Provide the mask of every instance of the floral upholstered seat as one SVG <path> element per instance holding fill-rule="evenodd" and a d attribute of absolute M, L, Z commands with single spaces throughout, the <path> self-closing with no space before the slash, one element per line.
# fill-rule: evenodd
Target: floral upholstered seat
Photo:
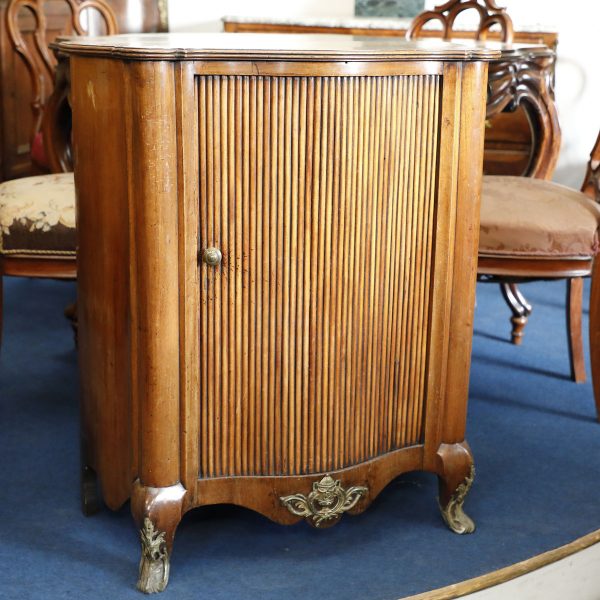
<path fill-rule="evenodd" d="M 15 256 L 57 256 L 61 257 L 76 256 L 75 191 L 73 173 L 56 174 L 35 176 L 12 180 L 0 184 L 0 255 Z"/>

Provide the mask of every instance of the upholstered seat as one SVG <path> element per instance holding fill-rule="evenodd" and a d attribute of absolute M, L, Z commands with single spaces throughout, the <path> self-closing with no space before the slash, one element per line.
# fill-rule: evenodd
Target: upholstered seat
<path fill-rule="evenodd" d="M 29 177 L 12 180 L 0 184 L 0 254 L 14 256 L 35 256 L 58 257 L 75 256 L 76 246 L 75 207 L 75 197 L 74 178 L 72 173 L 62 173 Z"/>
<path fill-rule="evenodd" d="M 552 182 L 521 177 L 497 176 L 485 176 L 483 183 L 479 254 L 488 256 L 545 257 L 554 258 L 587 257 L 594 256 L 599 249 L 598 229 L 600 225 L 600 205 L 583 193 Z"/>

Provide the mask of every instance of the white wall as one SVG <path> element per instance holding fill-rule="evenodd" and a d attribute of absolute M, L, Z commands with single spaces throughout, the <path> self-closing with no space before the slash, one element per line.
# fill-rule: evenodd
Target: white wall
<path fill-rule="evenodd" d="M 500 0 L 500 4 L 506 6 L 518 29 L 520 25 L 542 25 L 558 31 L 559 35 L 556 94 L 563 135 L 563 143 L 555 180 L 578 188 L 582 179 L 586 161 L 600 127 L 600 78 L 598 74 L 597 58 L 600 52 L 600 2 L 595 0 Z M 168 0 L 171 31 L 221 31 L 221 17 L 226 15 L 284 17 L 307 16 L 324 16 L 349 17 L 354 15 L 354 0 L 239 0 Z M 427 1 L 426 6 L 433 6 L 436 1 Z"/>
<path fill-rule="evenodd" d="M 517 27 L 521 24 L 539 23 L 553 27 L 559 34 L 558 56 L 556 82 L 556 96 L 563 137 L 560 159 L 555 176 L 556 180 L 574 187 L 580 187 L 589 153 L 600 129 L 600 80 L 597 60 L 600 50 L 599 26 L 600 22 L 600 3 L 595 0 L 504 0 L 501 4 L 506 6 Z"/>
<path fill-rule="evenodd" d="M 191 29 L 199 31 L 221 31 L 221 18 L 227 15 L 261 17 L 334 16 L 343 16 L 350 17 L 354 15 L 354 0 L 169 0 L 169 19 L 171 31 L 187 31 Z"/>

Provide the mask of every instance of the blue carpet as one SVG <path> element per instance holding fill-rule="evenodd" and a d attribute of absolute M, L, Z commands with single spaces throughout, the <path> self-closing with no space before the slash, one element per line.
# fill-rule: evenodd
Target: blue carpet
<path fill-rule="evenodd" d="M 521 349 L 507 344 L 508 312 L 495 285 L 479 285 L 476 317 L 468 433 L 477 466 L 477 479 L 465 506 L 479 527 L 473 536 L 457 536 L 446 530 L 436 509 L 436 477 L 420 473 L 408 474 L 394 481 L 361 517 L 346 517 L 334 528 L 318 532 L 303 524 L 283 528 L 250 511 L 233 507 L 214 507 L 188 512 L 177 532 L 170 583 L 163 599 L 238 600 L 269 599 L 304 600 L 312 598 L 378 600 L 395 599 L 476 576 L 565 544 L 600 527 L 600 425 L 595 422 L 591 385 L 575 385 L 569 381 L 564 320 L 564 283 L 539 283 L 523 287 L 535 307 Z M 75 297 L 73 283 L 5 279 L 5 332 L 0 362 L 0 598 L 14 600 L 69 598 L 116 599 L 141 598 L 134 588 L 137 573 L 138 539 L 127 507 L 117 513 L 105 511 L 87 519 L 79 511 L 77 390 L 76 359 L 71 333 L 61 310 Z"/>

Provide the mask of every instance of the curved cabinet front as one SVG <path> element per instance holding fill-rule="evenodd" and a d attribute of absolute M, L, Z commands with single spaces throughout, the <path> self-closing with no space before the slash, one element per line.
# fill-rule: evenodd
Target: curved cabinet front
<path fill-rule="evenodd" d="M 217 268 L 204 263 L 200 273 L 200 441 L 200 477 L 251 475 L 302 475 L 346 468 L 393 450 L 423 443 L 431 293 L 440 95 L 440 76 L 388 76 L 380 77 L 198 77 L 200 242 L 202 247 L 220 246 L 224 259 Z"/>
<path fill-rule="evenodd" d="M 462 534 L 475 528 L 461 507 L 474 475 L 472 456 L 464 438 L 476 262 L 487 56 L 439 44 L 429 56 L 422 46 L 400 42 L 393 51 L 355 45 L 353 50 L 263 57 L 246 51 L 161 50 L 98 42 L 62 43 L 71 60 L 79 229 L 79 290 L 84 456 L 85 474 L 98 472 L 106 504 L 115 509 L 129 497 L 141 530 L 143 553 L 139 585 L 145 592 L 164 589 L 175 528 L 185 510 L 205 504 L 232 503 L 250 507 L 283 524 L 303 519 L 318 528 L 335 524 L 345 513 L 361 513 L 390 480 L 406 470 L 426 470 L 439 475 L 441 513 L 451 529 Z M 97 146 L 113 149 L 98 160 Z"/>

